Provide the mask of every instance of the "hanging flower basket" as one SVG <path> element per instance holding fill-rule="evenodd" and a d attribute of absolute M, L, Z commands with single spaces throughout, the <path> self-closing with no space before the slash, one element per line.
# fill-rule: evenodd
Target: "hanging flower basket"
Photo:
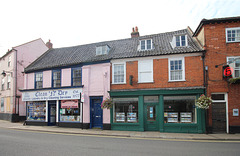
<path fill-rule="evenodd" d="M 228 82 L 231 84 L 239 84 L 240 82 L 240 77 L 236 78 L 232 78 L 228 79 Z"/>
<path fill-rule="evenodd" d="M 108 109 L 112 108 L 113 103 L 112 99 L 108 98 L 106 98 L 101 104 L 101 108 L 103 109 L 107 108 Z"/>
<path fill-rule="evenodd" d="M 211 97 L 208 97 L 203 94 L 196 100 L 196 106 L 201 109 L 209 109 L 210 104 L 211 106 L 212 101 Z"/>

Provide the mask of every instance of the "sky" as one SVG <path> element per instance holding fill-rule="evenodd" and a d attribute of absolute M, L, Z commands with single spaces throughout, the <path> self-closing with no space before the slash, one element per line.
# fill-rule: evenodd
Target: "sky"
<path fill-rule="evenodd" d="M 4 55 L 7 51 L 13 47 L 23 44 L 36 39 L 41 38 L 45 43 L 50 39 L 53 44 L 53 48 L 57 48 L 81 45 L 86 44 L 114 40 L 129 38 L 133 27 L 137 26 L 141 36 L 180 30 L 190 27 L 194 32 L 203 18 L 207 19 L 240 16 L 240 0 L 0 0 L 0 57 Z"/>

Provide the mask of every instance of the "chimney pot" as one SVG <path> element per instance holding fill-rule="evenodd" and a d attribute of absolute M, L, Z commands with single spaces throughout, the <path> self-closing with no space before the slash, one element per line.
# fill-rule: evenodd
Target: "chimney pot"
<path fill-rule="evenodd" d="M 46 44 L 46 46 L 50 49 L 54 48 L 53 47 L 53 43 L 52 45 L 50 38 L 49 40 Z"/>
<path fill-rule="evenodd" d="M 134 27 L 132 28 L 133 32 L 131 34 L 131 38 L 139 37 L 140 36 L 138 31 L 138 27 L 136 26 L 134 31 Z"/>

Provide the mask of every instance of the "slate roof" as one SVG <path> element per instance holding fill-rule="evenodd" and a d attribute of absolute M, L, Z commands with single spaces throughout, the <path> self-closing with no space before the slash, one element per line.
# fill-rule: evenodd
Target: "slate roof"
<path fill-rule="evenodd" d="M 192 32 L 188 29 L 181 30 L 170 32 L 151 35 L 136 37 L 138 38 L 132 38 L 102 42 L 89 44 L 70 47 L 50 49 L 31 64 L 26 68 L 25 67 L 25 72 L 33 72 L 38 70 L 42 70 L 55 68 L 60 67 L 75 65 L 83 63 L 88 63 L 107 60 L 116 59 L 128 58 L 149 56 L 166 55 L 173 54 L 192 53 L 205 51 L 203 49 L 193 37 L 192 39 Z M 172 40 L 174 35 L 182 35 L 186 34 L 188 35 L 187 40 L 188 38 L 188 47 L 177 47 L 173 48 L 170 43 Z M 139 44 L 139 40 L 143 39 L 152 39 L 154 47 L 152 50 L 140 51 L 138 49 Z M 110 48 L 109 54 L 105 55 L 96 56 L 96 46 L 102 46 L 107 44 Z"/>

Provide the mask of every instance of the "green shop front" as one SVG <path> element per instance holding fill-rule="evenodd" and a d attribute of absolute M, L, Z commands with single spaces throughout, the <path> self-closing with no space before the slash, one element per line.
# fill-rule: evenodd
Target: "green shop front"
<path fill-rule="evenodd" d="M 196 100 L 200 95 L 204 93 L 204 88 L 191 88 L 193 89 L 185 88 L 166 89 L 146 90 L 111 90 L 110 95 L 113 100 L 113 106 L 111 109 L 111 129 L 114 130 L 139 131 L 153 131 L 168 132 L 191 133 L 205 133 L 205 110 L 196 108 L 195 104 Z"/>

